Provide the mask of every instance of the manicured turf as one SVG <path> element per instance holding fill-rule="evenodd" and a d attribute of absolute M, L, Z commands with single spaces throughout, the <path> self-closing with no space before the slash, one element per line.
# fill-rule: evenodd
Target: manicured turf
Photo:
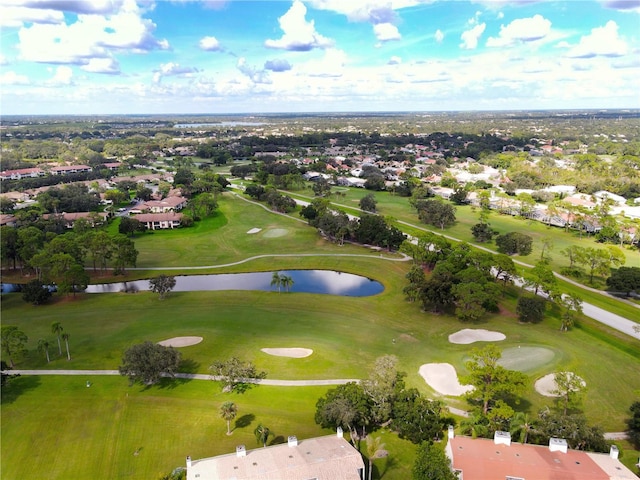
<path fill-rule="evenodd" d="M 302 257 L 262 258 L 222 271 L 281 270 L 292 268 L 323 268 L 357 273 L 383 282 L 386 290 L 378 296 L 363 298 L 269 292 L 175 292 L 162 302 L 152 293 L 81 295 L 38 308 L 24 303 L 18 294 L 2 296 L 2 323 L 18 325 L 29 336 L 28 353 L 18 368 L 116 369 L 127 346 L 145 340 L 157 341 L 181 335 L 202 335 L 204 342 L 183 349 L 183 371 L 205 373 L 213 361 L 235 355 L 254 362 L 273 379 L 362 378 L 380 354 L 397 354 L 408 385 L 417 387 L 431 398 L 441 398 L 418 376 L 419 365 L 431 362 L 449 362 L 462 374 L 470 349 L 480 344 L 451 345 L 446 337 L 464 327 L 487 328 L 507 334 L 500 347 L 510 353 L 519 347 L 535 347 L 553 351 L 553 359 L 543 364 L 528 365 L 529 384 L 525 397 L 514 407 L 534 413 L 550 401 L 534 392 L 533 380 L 558 369 L 576 371 L 589 385 L 584 408 L 590 420 L 608 431 L 622 431 L 628 408 L 640 387 L 640 350 L 635 340 L 608 334 L 608 330 L 585 318 L 571 332 L 559 333 L 558 313 L 554 308 L 540 325 L 519 325 L 514 314 L 516 291 L 507 292 L 503 311 L 471 326 L 446 315 L 438 316 L 420 311 L 419 305 L 405 302 L 402 292 L 409 263 L 369 257 Z M 182 464 L 186 455 L 198 458 L 232 452 L 236 444 L 256 445 L 252 432 L 259 421 L 269 426 L 278 435 L 295 434 L 302 438 L 324 433 L 313 422 L 316 401 L 328 388 L 257 387 L 242 396 L 222 394 L 216 384 L 204 381 L 166 383 L 146 389 L 129 386 L 121 377 L 95 377 L 93 387 L 87 388 L 83 377 L 20 377 L 2 392 L 2 478 L 153 478 Z M 179 265 L 238 260 L 266 252 L 349 253 L 371 255 L 372 251 L 353 246 L 338 247 L 323 242 L 313 230 L 300 223 L 237 200 L 225 199 L 220 207 L 228 221 L 194 232 L 194 248 L 184 231 L 160 232 L 136 241 L 145 259 L 141 266 L 158 263 L 175 249 L 179 250 L 170 263 Z M 414 447 L 389 433 L 381 433 L 391 457 L 375 462 L 385 479 L 407 479 L 413 461 Z M 70 335 L 72 362 L 58 356 L 55 345 L 51 349 L 53 360 L 49 365 L 36 348 L 39 337 L 55 342 L 49 328 L 57 320 Z M 239 404 L 239 416 L 255 415 L 250 424 L 227 437 L 217 409 L 228 398 Z M 301 360 L 270 356 L 259 351 L 265 347 L 301 347 L 314 349 L 314 354 Z M 253 227 L 289 230 L 293 235 L 263 240 L 245 233 Z M 461 398 L 442 398 L 454 407 L 469 408 Z"/>

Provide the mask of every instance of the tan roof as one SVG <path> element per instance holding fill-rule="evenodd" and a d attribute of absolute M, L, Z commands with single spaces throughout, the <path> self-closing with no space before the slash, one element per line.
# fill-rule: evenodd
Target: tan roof
<path fill-rule="evenodd" d="M 152 222 L 176 221 L 180 221 L 183 215 L 181 213 L 169 212 L 164 213 L 146 213 L 133 215 L 131 218 L 133 218 L 143 223 Z"/>
<path fill-rule="evenodd" d="M 359 469 L 364 469 L 364 463 L 361 454 L 343 438 L 332 435 L 302 440 L 295 446 L 283 444 L 247 451 L 245 457 L 238 457 L 235 453 L 211 458 L 193 461 L 191 468 L 187 468 L 187 480 L 306 480 L 310 479 L 325 480 L 361 480 Z"/>
<path fill-rule="evenodd" d="M 456 437 L 449 440 L 449 446 L 453 459 L 453 469 L 462 470 L 464 480 L 504 479 L 508 477 L 521 478 L 525 480 L 624 480 L 634 478 L 633 474 L 617 460 L 611 458 L 606 454 L 599 454 L 569 449 L 566 453 L 550 450 L 548 446 L 514 443 L 510 445 L 500 444 L 496 445 L 492 439 L 474 439 L 467 437 Z M 617 476 L 610 475 L 609 471 L 616 472 Z M 625 471 L 632 475 L 625 476 Z"/>

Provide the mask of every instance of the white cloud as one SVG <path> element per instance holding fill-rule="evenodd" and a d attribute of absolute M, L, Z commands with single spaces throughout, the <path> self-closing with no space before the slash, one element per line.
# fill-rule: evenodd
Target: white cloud
<path fill-rule="evenodd" d="M 600 0 L 604 7 L 618 10 L 623 11 L 635 12 L 640 13 L 640 0 Z"/>
<path fill-rule="evenodd" d="M 287 71 L 293 69 L 289 62 L 285 59 L 274 59 L 272 60 L 267 60 L 264 65 L 264 70 L 269 70 L 275 72 L 282 72 Z"/>
<path fill-rule="evenodd" d="M 138 53 L 156 49 L 165 49 L 169 47 L 167 40 L 157 40 L 152 36 L 156 26 L 151 20 L 142 18 L 140 9 L 133 0 L 125 0 L 118 14 L 108 16 L 79 14 L 75 23 L 67 25 L 34 24 L 29 27 L 23 27 L 18 31 L 20 58 L 23 60 L 46 63 L 63 63 L 81 65 L 86 65 L 94 58 L 110 58 L 112 51 L 123 50 Z"/>
<path fill-rule="evenodd" d="M 305 63 L 300 69 L 300 73 L 313 77 L 340 77 L 344 74 L 347 61 L 347 56 L 344 51 L 337 49 L 327 49 L 324 54 L 320 59 L 311 60 Z"/>
<path fill-rule="evenodd" d="M 64 24 L 64 16 L 62 12 L 48 9 L 35 9 L 16 6 L 5 6 L 2 7 L 0 19 L 0 26 L 5 27 L 22 27 L 25 22 L 43 24 Z"/>
<path fill-rule="evenodd" d="M 398 65 L 402 63 L 402 61 L 401 57 L 396 56 L 392 56 L 387 63 L 389 65 Z"/>
<path fill-rule="evenodd" d="M 18 4 L 29 8 L 38 9 L 42 8 L 76 13 L 81 14 L 111 14 L 117 12 L 124 0 L 5 0 L 3 1 L 12 4 Z"/>
<path fill-rule="evenodd" d="M 309 0 L 309 3 L 313 8 L 332 11 L 346 16 L 350 21 L 359 22 L 369 22 L 373 24 L 394 22 L 396 18 L 396 10 L 417 5 L 421 3 L 431 3 L 432 0 Z"/>
<path fill-rule="evenodd" d="M 443 32 L 439 29 L 437 30 L 436 31 L 434 37 L 437 43 L 441 43 L 444 39 L 445 36 Z"/>
<path fill-rule="evenodd" d="M 537 14 L 529 18 L 516 19 L 506 26 L 501 26 L 499 36 L 497 37 L 489 37 L 486 44 L 489 47 L 502 47 L 511 45 L 520 42 L 528 42 L 542 39 L 550 33 L 551 27 L 551 22 L 540 15 Z"/>
<path fill-rule="evenodd" d="M 13 71 L 5 71 L 0 77 L 0 85 L 24 85 L 29 84 L 29 80 L 26 76 L 17 74 Z"/>
<path fill-rule="evenodd" d="M 255 67 L 248 65 L 244 57 L 240 57 L 237 62 L 237 67 L 239 71 L 253 82 L 257 84 L 267 84 L 271 83 L 268 71 L 259 69 Z"/>
<path fill-rule="evenodd" d="M 163 77 L 170 76 L 190 76 L 195 73 L 199 72 L 198 68 L 182 66 L 177 63 L 170 62 L 168 63 L 160 65 L 159 69 L 154 70 L 153 81 L 155 83 L 160 83 Z"/>
<path fill-rule="evenodd" d="M 120 74 L 120 67 L 118 61 L 113 58 L 91 58 L 87 64 L 81 66 L 80 68 L 85 71 L 93 73 L 110 74 Z"/>
<path fill-rule="evenodd" d="M 497 15 L 498 20 L 499 19 L 503 19 L 504 18 L 504 14 L 503 12 L 499 12 Z"/>
<path fill-rule="evenodd" d="M 401 39 L 401 35 L 398 30 L 396 26 L 390 23 L 382 23 L 374 25 L 373 27 L 376 38 L 380 41 L 383 42 Z"/>
<path fill-rule="evenodd" d="M 317 48 L 328 48 L 333 45 L 333 41 L 319 34 L 315 29 L 314 20 L 307 21 L 305 17 L 308 10 L 300 0 L 294 0 L 291 7 L 279 20 L 280 27 L 283 32 L 283 36 L 279 40 L 266 39 L 265 46 L 269 48 L 290 50 L 295 51 L 307 51 Z"/>
<path fill-rule="evenodd" d="M 207 51 L 220 51 L 222 50 L 221 46 L 219 42 L 215 37 L 211 36 L 206 36 L 201 39 L 199 43 L 200 49 Z"/>
<path fill-rule="evenodd" d="M 473 28 L 462 33 L 461 38 L 462 42 L 459 46 L 463 49 L 474 49 L 477 47 L 479 39 L 486 27 L 486 23 L 482 23 L 475 26 Z"/>
<path fill-rule="evenodd" d="M 54 86 L 58 86 L 71 85 L 72 83 L 73 72 L 71 68 L 67 66 L 58 66 L 56 69 L 53 77 L 45 82 L 48 85 Z"/>
<path fill-rule="evenodd" d="M 618 27 L 615 21 L 608 21 L 604 27 L 599 27 L 592 29 L 590 35 L 582 36 L 578 45 L 573 46 L 566 55 L 571 58 L 589 58 L 597 56 L 614 57 L 626 55 L 628 51 L 628 47 L 625 41 L 618 36 Z"/>
<path fill-rule="evenodd" d="M 9 63 L 9 62 L 4 54 L 0 54 L 0 66 L 8 65 Z"/>

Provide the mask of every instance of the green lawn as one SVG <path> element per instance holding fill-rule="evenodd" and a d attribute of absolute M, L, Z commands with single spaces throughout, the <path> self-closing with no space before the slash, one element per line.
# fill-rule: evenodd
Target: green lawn
<path fill-rule="evenodd" d="M 388 260 L 361 247 L 328 245 L 304 224 L 232 198 L 222 198 L 220 217 L 201 224 L 200 229 L 148 234 L 135 241 L 141 253 L 140 266 L 213 264 L 237 261 L 264 253 L 345 253 L 367 255 L 360 257 L 265 257 L 219 271 L 283 270 L 293 268 L 324 268 L 357 273 L 383 282 L 386 291 L 376 296 L 362 298 L 275 292 L 175 292 L 162 302 L 152 293 L 84 295 L 37 307 L 25 304 L 18 295 L 2 295 L 2 323 L 18 325 L 29 337 L 28 352 L 18 368 L 116 369 L 127 346 L 145 340 L 157 341 L 180 335 L 204 336 L 203 343 L 183 349 L 183 371 L 205 373 L 212 361 L 234 355 L 253 361 L 272 378 L 291 379 L 362 378 L 378 355 L 397 354 L 408 385 L 418 387 L 424 394 L 460 408 L 469 408 L 462 399 L 437 395 L 417 374 L 420 365 L 431 362 L 450 362 L 462 374 L 472 345 L 451 345 L 446 337 L 462 328 L 486 328 L 503 332 L 508 338 L 497 345 L 506 350 L 521 346 L 542 347 L 554 353 L 548 363 L 528 370 L 529 386 L 517 408 L 534 413 L 551 401 L 535 393 L 532 385 L 536 378 L 559 369 L 576 371 L 589 385 L 584 407 L 587 416 L 608 431 L 623 431 L 627 410 L 640 390 L 640 351 L 637 341 L 614 334 L 590 319 L 580 320 L 578 328 L 560 334 L 558 312 L 551 309 L 546 319 L 539 325 L 519 325 L 515 315 L 516 290 L 506 293 L 502 312 L 473 325 L 465 324 L 447 315 L 436 316 L 420 311 L 419 305 L 405 302 L 402 292 L 409 263 Z M 152 478 L 182 464 L 186 455 L 198 458 L 232 452 L 237 444 L 256 445 L 252 431 L 260 421 L 284 438 L 293 433 L 303 438 L 324 433 L 313 421 L 316 401 L 327 388 L 258 387 L 241 396 L 222 394 L 217 384 L 206 381 L 167 382 L 150 388 L 130 387 L 121 377 L 93 377 L 94 386 L 87 388 L 83 377 L 20 377 L 2 391 L 2 478 Z M 375 461 L 379 472 L 391 480 L 408 478 L 415 448 L 387 432 L 381 432 L 391 457 Z M 250 423 L 227 438 L 224 423 L 218 416 L 219 405 L 228 398 L 239 403 L 239 416 L 253 415 Z M 72 362 L 58 356 L 50 325 L 58 320 L 70 335 Z M 315 354 L 303 359 L 274 358 L 259 351 L 265 347 L 304 347 L 313 349 Z M 274 238 L 245 234 L 252 227 L 287 230 L 288 235 Z M 36 349 L 38 338 L 50 339 L 53 361 L 49 364 Z"/>

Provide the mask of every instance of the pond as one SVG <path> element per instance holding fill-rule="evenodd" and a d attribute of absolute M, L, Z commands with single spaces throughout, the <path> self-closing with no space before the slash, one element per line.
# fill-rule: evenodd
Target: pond
<path fill-rule="evenodd" d="M 369 296 L 381 293 L 384 289 L 383 284 L 365 277 L 342 272 L 323 270 L 287 270 L 278 273 L 293 278 L 293 285 L 289 288 L 289 292 L 314 293 L 356 297 Z M 256 272 L 252 273 L 223 274 L 176 276 L 176 285 L 172 291 L 210 291 L 233 290 L 247 290 L 278 291 L 278 286 L 272 286 L 273 272 Z M 149 280 L 139 280 L 128 282 L 89 285 L 85 292 L 90 293 L 103 293 L 127 291 L 149 291 Z M 279 287 L 282 292 L 287 291 L 286 287 Z"/>

